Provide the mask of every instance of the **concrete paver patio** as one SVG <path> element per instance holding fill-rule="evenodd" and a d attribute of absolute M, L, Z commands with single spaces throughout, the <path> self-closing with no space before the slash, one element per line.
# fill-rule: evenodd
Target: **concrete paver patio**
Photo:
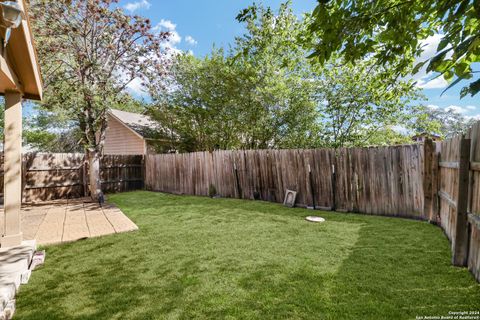
<path fill-rule="evenodd" d="M 46 204 L 26 205 L 22 206 L 22 226 L 23 236 L 25 240 L 36 239 L 37 244 L 42 245 L 55 244 L 74 241 L 87 238 L 138 230 L 137 226 L 115 206 L 107 204 L 101 206 L 86 199 L 75 199 L 71 200 L 58 201 Z M 0 213 L 3 213 L 3 209 L 0 209 Z"/>

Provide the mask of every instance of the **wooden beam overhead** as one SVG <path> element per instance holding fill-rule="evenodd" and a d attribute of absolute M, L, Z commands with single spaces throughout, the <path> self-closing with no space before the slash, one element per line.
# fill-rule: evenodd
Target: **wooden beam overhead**
<path fill-rule="evenodd" d="M 0 84 L 0 89 L 3 93 L 9 91 L 17 91 L 15 90 L 21 91 L 22 87 L 15 72 L 13 71 L 7 61 L 4 57 L 0 55 L 0 70 L 1 74 L 0 76 L 2 81 Z"/>
<path fill-rule="evenodd" d="M 0 94 L 4 95 L 7 90 L 15 90 L 21 92 L 24 98 L 35 100 L 41 100 L 43 92 L 42 87 L 42 83 L 39 64 L 35 48 L 34 42 L 28 17 L 28 9 L 24 0 L 19 0 L 18 3 L 21 7 L 23 11 L 23 19 L 18 28 L 12 29 L 10 38 L 6 48 L 1 55 L 1 80 L 8 82 L 0 84 Z"/>

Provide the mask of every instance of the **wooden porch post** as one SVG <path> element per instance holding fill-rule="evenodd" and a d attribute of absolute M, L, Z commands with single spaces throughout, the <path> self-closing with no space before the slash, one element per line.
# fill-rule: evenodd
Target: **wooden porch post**
<path fill-rule="evenodd" d="M 4 141 L 4 230 L 2 230 L 1 247 L 3 248 L 21 245 L 22 241 L 21 222 L 21 204 L 22 192 L 21 188 L 22 166 L 22 94 L 14 91 L 5 92 Z"/>

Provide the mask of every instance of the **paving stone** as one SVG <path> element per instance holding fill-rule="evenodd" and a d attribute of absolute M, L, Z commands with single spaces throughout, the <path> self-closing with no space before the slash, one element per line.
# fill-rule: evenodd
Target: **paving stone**
<path fill-rule="evenodd" d="M 63 230 L 66 211 L 66 206 L 52 206 L 46 215 L 42 223 L 39 228 L 35 237 L 38 243 L 43 245 L 48 244 L 53 244 L 62 242 Z"/>
<path fill-rule="evenodd" d="M 40 211 L 35 211 L 39 213 L 28 216 L 22 216 L 22 230 L 24 239 L 29 240 L 35 239 L 35 237 L 40 226 L 43 222 L 48 211 L 44 210 Z"/>
<path fill-rule="evenodd" d="M 105 207 L 104 206 L 103 211 L 105 215 L 112 225 L 117 233 L 138 230 L 138 227 L 126 216 L 119 209 L 115 207 L 109 206 L 110 207 Z"/>
<path fill-rule="evenodd" d="M 87 210 L 85 211 L 87 222 L 90 232 L 90 236 L 93 237 L 101 236 L 115 233 L 115 230 L 109 221 L 105 216 L 101 208 L 96 210 Z"/>
<path fill-rule="evenodd" d="M 85 212 L 83 204 L 75 204 L 73 205 L 68 205 L 65 217 L 63 233 L 62 242 L 69 242 L 90 237 L 90 234 L 86 219 Z"/>
<path fill-rule="evenodd" d="M 25 205 L 22 208 L 22 231 L 25 240 L 29 240 L 36 239 L 37 243 L 42 245 L 55 244 L 65 242 L 69 242 L 90 237 L 104 236 L 110 234 L 138 230 L 138 227 L 118 208 L 112 205 L 107 204 L 102 207 L 88 199 L 75 199 L 71 200 L 52 201 L 45 204 Z M 0 231 L 4 220 L 0 219 Z M 4 210 L 0 207 L 0 216 Z"/>

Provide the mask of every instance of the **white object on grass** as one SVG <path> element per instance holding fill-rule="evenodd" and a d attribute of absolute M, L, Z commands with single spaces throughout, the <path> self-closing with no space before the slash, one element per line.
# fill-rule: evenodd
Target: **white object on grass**
<path fill-rule="evenodd" d="M 312 222 L 321 223 L 327 221 L 324 218 L 316 216 L 307 216 L 306 219 L 307 221 Z"/>
<path fill-rule="evenodd" d="M 31 261 L 29 270 L 34 270 L 37 266 L 42 265 L 44 264 L 45 260 L 45 254 L 46 256 L 45 250 L 41 250 L 43 251 L 36 251 L 33 256 Z"/>

